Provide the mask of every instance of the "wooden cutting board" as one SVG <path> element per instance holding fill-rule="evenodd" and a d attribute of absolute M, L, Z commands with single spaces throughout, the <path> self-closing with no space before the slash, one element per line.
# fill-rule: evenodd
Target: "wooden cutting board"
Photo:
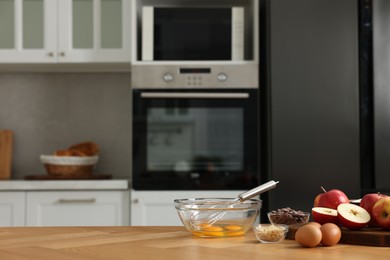
<path fill-rule="evenodd" d="M 0 180 L 3 179 L 10 179 L 11 175 L 12 154 L 13 142 L 13 131 L 11 130 L 0 130 Z"/>
<path fill-rule="evenodd" d="M 341 228 L 342 235 L 339 244 L 349 244 L 358 245 L 373 246 L 390 247 L 390 231 L 386 231 L 380 228 L 372 228 L 368 227 L 361 230 L 349 230 L 345 228 Z M 301 225 L 290 226 L 288 233 L 286 237 L 288 239 L 295 239 L 295 233 Z"/>

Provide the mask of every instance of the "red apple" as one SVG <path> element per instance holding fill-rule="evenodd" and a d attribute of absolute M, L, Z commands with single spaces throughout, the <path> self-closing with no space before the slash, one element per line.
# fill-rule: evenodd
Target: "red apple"
<path fill-rule="evenodd" d="M 318 206 L 318 207 L 322 207 L 334 209 L 337 209 L 338 205 L 344 203 L 349 203 L 349 200 L 345 193 L 337 189 L 333 189 L 329 191 L 326 191 L 322 186 L 321 188 L 323 189 L 324 193 L 319 197 Z"/>
<path fill-rule="evenodd" d="M 342 226 L 352 230 L 358 230 L 363 228 L 367 225 L 370 220 L 370 214 L 363 208 L 357 205 L 349 203 L 343 203 L 338 206 L 337 210 L 338 214 L 338 218 Z"/>
<path fill-rule="evenodd" d="M 322 225 L 326 223 L 331 223 L 338 224 L 338 219 L 337 214 L 338 216 L 337 210 L 328 208 L 320 207 L 314 207 L 313 206 L 312 211 L 313 220 L 318 223 Z"/>
<path fill-rule="evenodd" d="M 313 206 L 316 207 L 318 207 L 319 201 L 320 198 L 322 194 L 319 194 L 315 197 Z"/>
<path fill-rule="evenodd" d="M 368 214 L 369 213 L 371 217 L 370 223 L 369 221 L 368 226 L 378 226 L 378 224 L 372 214 L 372 209 L 375 203 L 382 198 L 387 196 L 378 192 L 379 193 L 372 193 L 364 195 L 362 199 L 361 198 L 360 206 L 367 210 Z"/>
<path fill-rule="evenodd" d="M 379 226 L 383 228 L 383 229 L 390 230 L 390 196 L 388 196 L 378 200 L 374 205 L 372 209 L 372 214 L 374 219 L 375 219 Z"/>

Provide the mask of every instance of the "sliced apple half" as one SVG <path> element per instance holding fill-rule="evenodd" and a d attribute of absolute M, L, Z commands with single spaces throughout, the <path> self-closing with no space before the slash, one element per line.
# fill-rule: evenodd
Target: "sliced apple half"
<path fill-rule="evenodd" d="M 363 208 L 357 205 L 352 204 L 348 203 L 344 203 L 342 204 L 341 204 L 337 207 L 338 217 L 339 220 L 341 225 L 349 229 L 354 230 L 358 230 L 363 228 L 367 225 L 371 218 L 369 213 Z"/>
<path fill-rule="evenodd" d="M 326 223 L 331 223 L 338 224 L 338 214 L 337 210 L 329 208 L 323 207 L 314 207 L 313 206 L 312 211 L 313 220 L 318 223 L 322 225 Z"/>

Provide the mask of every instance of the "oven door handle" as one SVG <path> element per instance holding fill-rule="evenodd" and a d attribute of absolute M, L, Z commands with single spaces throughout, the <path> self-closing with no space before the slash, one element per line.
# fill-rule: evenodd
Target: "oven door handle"
<path fill-rule="evenodd" d="M 188 92 L 184 93 L 180 92 L 142 92 L 141 95 L 142 98 L 196 98 L 200 98 L 221 99 L 245 99 L 249 98 L 249 93 L 221 93 L 193 92 Z"/>

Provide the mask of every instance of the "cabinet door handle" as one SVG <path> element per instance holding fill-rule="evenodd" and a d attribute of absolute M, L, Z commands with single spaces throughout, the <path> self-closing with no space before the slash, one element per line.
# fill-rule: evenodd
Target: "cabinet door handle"
<path fill-rule="evenodd" d="M 137 198 L 133 200 L 133 202 L 134 204 L 138 204 L 139 202 L 139 200 Z"/>
<path fill-rule="evenodd" d="M 92 199 L 60 199 L 59 198 L 58 203 L 63 204 L 71 204 L 78 203 L 89 204 L 96 203 L 96 199 L 94 198 L 90 198 Z"/>
<path fill-rule="evenodd" d="M 65 52 L 59 52 L 59 56 L 64 57 L 65 56 Z"/>
<path fill-rule="evenodd" d="M 53 57 L 54 55 L 54 53 L 53 52 L 49 52 L 46 54 L 50 57 Z"/>

